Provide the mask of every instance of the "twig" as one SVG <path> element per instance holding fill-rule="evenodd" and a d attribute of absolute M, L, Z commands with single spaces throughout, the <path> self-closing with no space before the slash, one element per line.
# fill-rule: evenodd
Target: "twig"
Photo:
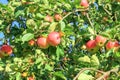
<path fill-rule="evenodd" d="M 93 25 L 91 21 L 88 13 L 87 12 L 86 16 L 91 26 L 92 28 L 93 26 Z"/>
<path fill-rule="evenodd" d="M 63 20 L 70 15 L 76 12 L 83 11 L 87 11 L 88 9 L 87 7 L 86 9 L 82 8 L 84 9 L 79 9 L 72 12 L 70 12 L 66 15 L 63 17 L 61 21 Z"/>
<path fill-rule="evenodd" d="M 73 80 L 77 80 L 77 79 L 81 73 L 82 73 L 87 70 L 90 70 L 98 72 L 104 74 L 102 76 L 95 80 L 106 80 L 104 78 L 109 75 L 111 74 L 109 73 L 114 73 L 118 75 L 117 73 L 119 70 L 119 68 L 115 68 L 110 70 L 110 71 L 105 72 L 98 70 L 97 70 L 93 68 L 85 68 L 81 69 L 79 73 L 75 76 Z"/>
<path fill-rule="evenodd" d="M 103 8 L 107 14 L 111 16 L 112 15 L 104 6 Z"/>
<path fill-rule="evenodd" d="M 75 76 L 73 80 L 77 80 L 77 79 L 81 73 L 82 73 L 87 70 L 91 70 L 104 74 L 104 72 L 99 70 L 97 70 L 93 68 L 85 68 L 81 69 L 79 73 Z"/>
<path fill-rule="evenodd" d="M 116 75 L 119 70 L 119 68 L 113 68 L 115 69 L 111 69 L 110 71 L 105 72 L 102 76 L 95 80 L 103 80 L 105 77 L 110 75 L 110 73 L 115 73 Z"/>

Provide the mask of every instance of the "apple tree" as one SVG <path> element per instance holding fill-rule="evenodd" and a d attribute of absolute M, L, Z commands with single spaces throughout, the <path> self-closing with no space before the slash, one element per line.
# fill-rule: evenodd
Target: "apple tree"
<path fill-rule="evenodd" d="M 120 80 L 120 69 L 119 71 L 120 65 L 120 25 L 120 0 L 9 0 L 7 4 L 0 4 L 0 30 L 4 35 L 4 37 L 0 39 L 2 43 L 0 46 L 0 80 L 58 80 Z"/>

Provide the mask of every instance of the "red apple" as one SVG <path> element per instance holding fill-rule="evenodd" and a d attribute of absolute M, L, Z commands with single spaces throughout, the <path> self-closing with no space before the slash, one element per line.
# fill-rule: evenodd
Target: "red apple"
<path fill-rule="evenodd" d="M 109 50 L 113 48 L 116 48 L 120 46 L 118 41 L 108 41 L 108 43 L 106 45 L 106 49 Z"/>
<path fill-rule="evenodd" d="M 53 21 L 51 16 L 49 15 L 48 14 L 45 18 L 45 21 L 52 22 Z"/>
<path fill-rule="evenodd" d="M 61 41 L 59 32 L 52 32 L 48 35 L 47 39 L 48 43 L 52 46 L 58 46 L 56 45 L 60 44 L 60 39 Z"/>
<path fill-rule="evenodd" d="M 86 44 L 86 48 L 88 51 L 95 52 L 99 49 L 98 48 L 96 44 L 96 41 L 94 40 L 89 40 Z"/>
<path fill-rule="evenodd" d="M 45 37 L 39 37 L 37 40 L 37 45 L 41 48 L 45 49 L 48 48 L 49 44 L 48 46 L 47 38 Z"/>
<path fill-rule="evenodd" d="M 86 8 L 90 6 L 89 5 L 88 0 L 81 0 L 80 5 Z"/>
<path fill-rule="evenodd" d="M 27 43 L 31 46 L 32 46 L 36 43 L 35 42 L 33 39 L 31 40 Z"/>
<path fill-rule="evenodd" d="M 12 54 L 13 50 L 12 52 L 12 47 L 8 45 L 2 45 L 1 50 L 1 51 L 4 55 L 8 55 Z"/>
<path fill-rule="evenodd" d="M 107 39 L 105 37 L 98 35 L 97 35 L 95 39 L 96 43 L 99 47 L 102 47 L 105 43 Z"/>
<path fill-rule="evenodd" d="M 92 49 L 96 47 L 96 41 L 94 40 L 89 40 L 86 44 L 86 48 L 88 49 Z"/>
<path fill-rule="evenodd" d="M 60 21 L 62 18 L 63 17 L 59 14 L 55 14 L 54 17 L 56 21 Z"/>

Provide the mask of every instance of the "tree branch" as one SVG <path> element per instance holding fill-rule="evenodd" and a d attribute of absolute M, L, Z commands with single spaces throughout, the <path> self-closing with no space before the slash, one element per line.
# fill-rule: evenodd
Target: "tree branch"
<path fill-rule="evenodd" d="M 85 68 L 81 69 L 79 73 L 75 76 L 73 80 L 77 80 L 77 79 L 81 73 L 82 73 L 87 70 L 91 70 L 104 74 L 104 72 L 99 70 L 97 70 L 93 68 Z"/>
<path fill-rule="evenodd" d="M 72 12 L 70 12 L 66 15 L 63 17 L 61 21 L 63 20 L 70 15 L 76 12 L 83 11 L 87 11 L 89 9 L 87 8 L 85 9 L 83 8 L 76 10 Z"/>

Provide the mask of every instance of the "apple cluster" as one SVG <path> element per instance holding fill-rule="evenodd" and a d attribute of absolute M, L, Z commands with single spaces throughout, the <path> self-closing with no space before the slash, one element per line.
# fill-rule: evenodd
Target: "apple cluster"
<path fill-rule="evenodd" d="M 60 21 L 62 18 L 63 17 L 59 14 L 55 14 L 54 17 L 55 21 Z M 45 17 L 45 21 L 52 22 L 53 22 L 53 20 L 52 16 L 48 15 Z"/>
<path fill-rule="evenodd" d="M 5 44 L 1 46 L 0 51 L 0 58 L 1 58 L 5 56 L 11 55 L 13 51 L 11 46 L 6 44 Z"/>
<path fill-rule="evenodd" d="M 105 46 L 106 50 L 109 50 L 114 48 L 114 50 L 118 50 L 120 47 L 120 45 L 118 41 L 116 40 L 108 40 L 107 38 L 100 35 L 97 35 L 95 39 L 93 40 L 89 40 L 86 44 L 86 48 L 88 51 L 97 52 L 95 51 L 100 50 L 98 49 Z"/>
<path fill-rule="evenodd" d="M 45 49 L 49 47 L 50 46 L 56 46 L 60 44 L 61 40 L 61 36 L 62 36 L 61 32 L 54 32 L 56 31 L 49 33 L 47 37 L 43 37 L 42 35 L 42 37 L 38 37 L 36 41 L 35 40 L 31 40 L 28 42 L 30 46 L 33 46 L 36 42 L 37 44 L 40 48 Z"/>

